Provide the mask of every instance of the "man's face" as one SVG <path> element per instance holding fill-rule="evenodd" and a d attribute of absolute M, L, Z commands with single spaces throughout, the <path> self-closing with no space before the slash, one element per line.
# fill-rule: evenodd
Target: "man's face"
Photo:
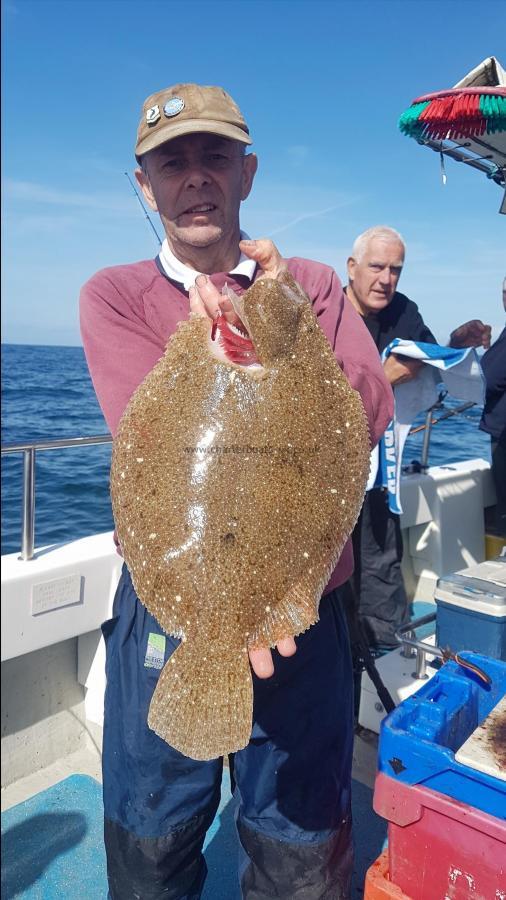
<path fill-rule="evenodd" d="M 358 262 L 352 256 L 348 260 L 348 272 L 350 292 L 350 298 L 361 315 L 366 316 L 378 313 L 390 303 L 395 293 L 404 262 L 404 249 L 402 244 L 394 239 L 390 240 L 382 237 L 375 237 L 370 240 L 362 259 Z"/>
<path fill-rule="evenodd" d="M 185 251 L 192 255 L 191 248 L 205 248 L 222 241 L 225 246 L 232 240 L 238 241 L 240 203 L 249 195 L 257 165 L 256 157 L 252 154 L 245 157 L 241 143 L 205 133 L 189 135 L 174 139 L 149 152 L 145 158 L 145 171 L 138 170 L 135 175 L 152 210 L 159 212 L 170 245 L 178 257 L 185 262 Z"/>

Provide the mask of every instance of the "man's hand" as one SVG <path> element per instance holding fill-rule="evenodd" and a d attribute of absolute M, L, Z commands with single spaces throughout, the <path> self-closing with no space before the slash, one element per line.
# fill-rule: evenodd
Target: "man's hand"
<path fill-rule="evenodd" d="M 255 261 L 263 271 L 260 277 L 265 278 L 277 279 L 283 271 L 286 271 L 286 264 L 280 254 L 273 242 L 269 239 L 264 238 L 256 240 L 246 240 L 240 241 L 239 246 L 243 253 Z"/>
<path fill-rule="evenodd" d="M 222 295 L 212 283 L 208 275 L 199 275 L 196 280 L 196 285 L 190 288 L 190 311 L 195 314 L 213 319 L 222 314 L 233 326 L 241 323 L 233 308 L 231 301 Z M 239 246 L 243 253 L 257 262 L 262 270 L 261 278 L 269 278 L 276 279 L 287 268 L 274 243 L 268 239 L 240 241 Z"/>
<path fill-rule="evenodd" d="M 392 353 L 388 356 L 383 365 L 385 375 L 392 387 L 411 381 L 415 378 L 422 367 L 423 363 L 420 361 L 397 355 Z"/>
<path fill-rule="evenodd" d="M 268 678 L 272 676 L 274 672 L 274 668 L 271 650 L 264 647 L 260 649 L 250 649 L 249 652 L 250 663 L 253 670 L 259 678 Z M 281 640 L 277 643 L 276 648 L 282 657 L 289 657 L 295 654 L 297 648 L 293 637 L 289 637 Z"/>
<path fill-rule="evenodd" d="M 196 285 L 190 288 L 190 311 L 194 314 L 214 320 L 220 314 L 224 315 L 227 320 L 236 325 L 239 321 L 230 301 L 219 292 L 207 275 L 199 275 L 196 281 Z M 286 267 L 283 260 L 274 244 L 269 239 L 261 239 L 254 241 L 241 241 L 239 245 L 243 253 L 256 261 L 262 270 L 261 277 L 276 279 Z M 274 672 L 274 667 L 271 650 L 266 648 L 248 650 L 252 669 L 259 678 L 270 678 Z M 276 647 L 281 656 L 290 657 L 296 652 L 296 645 L 292 636 L 279 641 Z"/>
<path fill-rule="evenodd" d="M 461 349 L 471 347 L 482 347 L 486 350 L 490 347 L 491 339 L 491 326 L 483 323 L 481 320 L 474 319 L 467 322 L 455 329 L 450 336 L 449 347 Z"/>

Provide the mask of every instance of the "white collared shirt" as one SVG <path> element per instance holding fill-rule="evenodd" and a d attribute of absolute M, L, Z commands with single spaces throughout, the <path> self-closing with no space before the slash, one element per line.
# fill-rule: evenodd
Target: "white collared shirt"
<path fill-rule="evenodd" d="M 186 291 L 193 285 L 200 272 L 182 263 L 174 254 L 170 248 L 166 237 L 163 241 L 159 255 L 159 259 L 164 271 L 169 278 L 183 284 Z M 256 262 L 241 253 L 239 261 L 237 265 L 234 269 L 230 270 L 229 274 L 239 274 L 248 277 L 252 282 L 256 268 Z M 248 240 L 249 238 L 247 234 L 241 231 L 241 240 Z"/>

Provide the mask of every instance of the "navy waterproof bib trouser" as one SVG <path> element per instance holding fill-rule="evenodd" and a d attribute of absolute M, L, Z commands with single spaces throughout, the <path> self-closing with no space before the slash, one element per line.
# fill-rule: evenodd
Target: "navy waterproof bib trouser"
<path fill-rule="evenodd" d="M 254 711 L 252 737 L 247 747 L 235 754 L 234 770 L 238 805 L 237 827 L 243 856 L 240 875 L 242 896 L 247 900 L 348 900 L 352 863 L 350 796 L 353 725 L 352 673 L 347 631 L 339 589 L 323 597 L 320 607 L 320 621 L 297 639 L 297 653 L 288 659 L 274 652 L 275 674 L 265 681 L 254 676 Z M 218 807 L 223 759 L 200 762 L 187 758 L 160 739 L 146 724 L 148 708 L 161 668 L 179 643 L 176 639 L 162 636 L 160 627 L 137 598 L 125 565 L 114 601 L 113 618 L 102 626 L 107 648 L 103 759 L 105 833 L 110 897 L 114 900 L 189 900 L 199 899 L 207 872 L 201 846 Z"/>

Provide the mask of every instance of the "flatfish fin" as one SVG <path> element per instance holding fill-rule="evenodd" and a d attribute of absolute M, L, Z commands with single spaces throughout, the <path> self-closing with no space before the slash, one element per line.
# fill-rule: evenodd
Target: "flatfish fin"
<path fill-rule="evenodd" d="M 149 709 L 148 725 L 158 736 L 183 754 L 197 760 L 208 760 L 223 755 L 224 748 L 230 753 L 243 748 L 248 744 L 251 735 L 253 708 L 253 687 L 248 655 L 245 648 L 232 650 L 220 643 L 213 644 L 183 641 L 165 665 L 158 681 Z"/>
<path fill-rule="evenodd" d="M 285 597 L 271 608 L 266 609 L 264 618 L 261 624 L 248 638 L 248 648 L 273 647 L 282 639 L 288 636 L 301 634 L 318 621 L 319 617 L 318 613 L 320 593 L 316 594 L 302 581 L 298 584 L 293 586 Z"/>

